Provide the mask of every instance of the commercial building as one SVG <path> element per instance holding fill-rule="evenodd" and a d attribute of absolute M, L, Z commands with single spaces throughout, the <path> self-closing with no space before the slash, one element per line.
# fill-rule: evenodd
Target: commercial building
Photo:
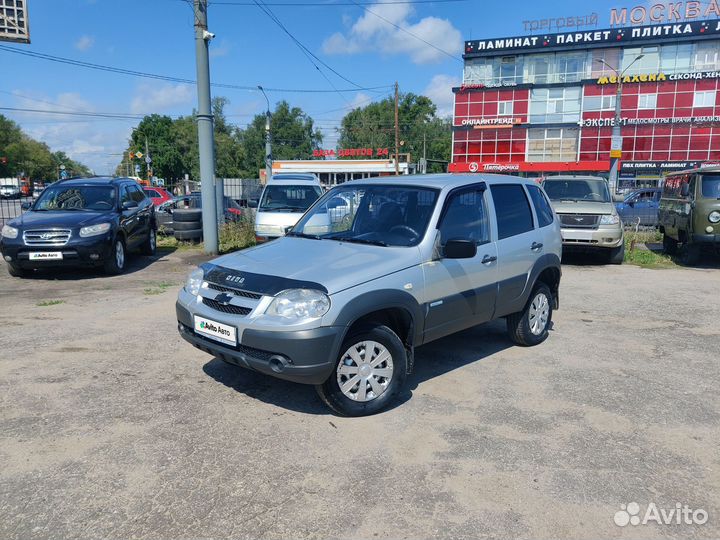
<path fill-rule="evenodd" d="M 624 72 L 621 125 L 623 139 L 619 181 L 626 187 L 654 184 L 665 172 L 720 162 L 720 19 L 665 24 L 470 41 L 465 42 L 463 86 L 455 89 L 452 172 L 507 172 L 538 176 L 562 173 L 609 174 L 618 74 Z"/>
<path fill-rule="evenodd" d="M 317 175 L 323 185 L 330 186 L 341 184 L 347 181 L 368 178 L 395 175 L 395 160 L 391 159 L 331 159 L 325 160 L 321 159 L 309 160 L 277 160 L 272 163 L 272 174 L 287 173 L 311 173 Z M 401 153 L 398 167 L 400 174 L 409 174 L 409 164 Z"/>

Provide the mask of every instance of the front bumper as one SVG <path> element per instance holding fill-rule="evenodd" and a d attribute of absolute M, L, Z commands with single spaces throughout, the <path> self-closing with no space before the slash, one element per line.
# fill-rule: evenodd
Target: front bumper
<path fill-rule="evenodd" d="M 239 344 L 235 346 L 224 344 L 198 334 L 194 330 L 194 315 L 180 302 L 176 302 L 176 311 L 180 336 L 199 349 L 231 364 L 250 369 L 285 380 L 306 384 L 322 384 L 333 372 L 344 330 L 344 327 L 322 327 L 314 329 L 291 331 L 274 331 L 249 328 L 238 328 Z M 236 326 L 228 320 L 223 321 L 223 314 L 218 312 L 213 318 L 219 322 Z"/>
<path fill-rule="evenodd" d="M 716 248 L 720 248 L 720 234 L 692 234 L 692 242 L 699 244 L 705 244 L 711 246 L 715 246 Z"/>
<path fill-rule="evenodd" d="M 601 226 L 597 229 L 584 229 L 562 228 L 561 231 L 563 242 L 563 248 L 594 249 L 610 249 L 620 247 L 624 240 L 622 227 L 610 227 L 604 228 Z"/>
<path fill-rule="evenodd" d="M 0 252 L 5 260 L 24 269 L 71 266 L 95 266 L 103 263 L 110 255 L 112 244 L 112 235 L 104 235 L 84 239 L 80 238 L 71 239 L 66 245 L 56 247 L 26 246 L 19 235 L 17 239 L 2 238 L 0 242 Z M 30 253 L 52 253 L 61 252 L 63 258 L 59 260 L 30 260 Z"/>

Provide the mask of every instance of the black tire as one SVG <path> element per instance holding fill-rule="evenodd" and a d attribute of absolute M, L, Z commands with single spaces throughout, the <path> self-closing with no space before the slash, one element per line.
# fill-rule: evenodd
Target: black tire
<path fill-rule="evenodd" d="M 117 237 L 113 242 L 113 244 L 107 259 L 104 264 L 104 270 L 107 275 L 116 275 L 120 274 L 125 270 L 127 257 L 127 252 L 125 244 L 121 237 Z M 122 258 L 117 256 L 117 250 L 121 248 L 122 250 Z M 119 243 L 120 248 L 117 247 Z"/>
<path fill-rule="evenodd" d="M 624 261 L 625 255 L 625 247 L 624 242 L 622 245 L 616 248 L 611 249 L 609 255 L 609 264 L 616 265 L 622 265 Z"/>
<path fill-rule="evenodd" d="M 676 255 L 678 251 L 678 242 L 669 236 L 665 233 L 663 233 L 663 249 L 665 254 L 670 255 Z"/>
<path fill-rule="evenodd" d="M 202 239 L 203 229 L 195 229 L 193 230 L 188 230 L 184 231 L 174 230 L 174 237 L 178 240 L 198 240 Z"/>
<path fill-rule="evenodd" d="M 690 243 L 685 243 L 680 253 L 680 261 L 682 265 L 687 266 L 694 266 L 698 264 L 700 260 L 701 251 L 699 245 Z"/>
<path fill-rule="evenodd" d="M 175 222 L 198 222 L 202 220 L 202 209 L 176 209 L 172 211 L 173 221 Z"/>
<path fill-rule="evenodd" d="M 26 270 L 22 268 L 11 263 L 7 263 L 8 272 L 9 274 L 14 277 L 22 277 L 26 276 L 27 272 Z"/>
<path fill-rule="evenodd" d="M 202 222 L 198 221 L 194 221 L 190 222 L 176 222 L 172 225 L 175 231 L 185 231 L 202 229 Z"/>
<path fill-rule="evenodd" d="M 352 331 L 343 343 L 332 373 L 324 383 L 315 387 L 320 398 L 338 415 L 356 417 L 372 415 L 384 410 L 395 400 L 403 387 L 407 376 L 407 352 L 400 338 L 388 327 L 379 325 Z M 375 369 L 387 370 L 391 366 L 389 379 L 380 375 L 361 379 L 359 374 L 339 374 L 339 368 L 341 363 L 349 369 L 359 370 L 362 366 L 358 366 L 347 353 L 352 347 L 361 347 L 363 352 L 358 354 L 364 361 L 366 352 L 361 343 L 372 341 L 384 348 L 390 355 L 388 359 L 381 362 Z M 373 385 L 370 380 L 383 389 L 379 396 L 363 401 L 355 400 L 345 395 L 341 389 L 339 379 L 344 379 L 347 384 L 354 378 L 358 378 L 357 382 L 347 390 L 359 396 L 362 392 L 373 391 Z M 380 352 L 376 359 L 384 353 Z"/>
<path fill-rule="evenodd" d="M 142 243 L 141 251 L 143 255 L 150 256 L 154 255 L 156 253 L 157 241 L 157 233 L 155 229 L 151 227 L 147 238 L 143 244 Z"/>
<path fill-rule="evenodd" d="M 554 301 L 552 293 L 549 287 L 545 283 L 537 282 L 524 309 L 507 317 L 507 329 L 510 339 L 515 343 L 522 346 L 534 346 L 538 345 L 546 340 L 549 334 L 549 328 L 551 327 Z M 533 308 L 536 309 L 540 308 L 541 314 L 546 312 L 544 325 L 538 326 L 536 331 L 533 331 L 531 319 Z M 547 305 L 542 304 L 541 295 L 544 295 Z M 542 323 L 542 316 L 539 322 Z M 541 305 L 537 305 L 539 301 Z"/>

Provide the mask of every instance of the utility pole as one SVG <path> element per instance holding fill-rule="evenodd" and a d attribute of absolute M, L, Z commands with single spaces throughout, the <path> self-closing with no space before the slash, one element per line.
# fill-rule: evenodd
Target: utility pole
<path fill-rule="evenodd" d="M 193 0 L 194 7 L 198 105 L 198 111 L 197 115 L 199 148 L 201 191 L 204 246 L 204 253 L 214 255 L 218 253 L 217 203 L 215 185 L 214 162 L 214 144 L 213 121 L 210 87 L 209 58 L 208 43 L 215 36 L 207 31 L 207 10 L 208 0 Z"/>
<path fill-rule="evenodd" d="M 398 84 L 397 80 L 395 84 L 394 105 L 394 111 L 395 133 L 395 172 L 396 176 L 399 175 L 399 93 Z"/>
<path fill-rule="evenodd" d="M 149 186 L 151 183 L 151 159 L 149 151 L 149 146 L 147 136 L 145 136 L 145 153 L 146 173 L 148 184 Z"/>
<path fill-rule="evenodd" d="M 272 175 L 272 165 L 271 134 L 271 113 L 269 100 L 262 86 L 258 85 L 258 89 L 261 91 L 267 102 L 265 129 L 265 148 L 266 180 L 268 183 Z"/>

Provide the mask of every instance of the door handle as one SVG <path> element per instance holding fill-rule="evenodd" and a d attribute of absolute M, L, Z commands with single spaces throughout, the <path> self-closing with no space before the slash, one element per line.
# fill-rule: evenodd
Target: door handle
<path fill-rule="evenodd" d="M 488 265 L 497 261 L 497 257 L 496 256 L 492 256 L 486 255 L 485 256 L 481 262 L 485 265 Z"/>
<path fill-rule="evenodd" d="M 541 243 L 533 242 L 531 249 L 533 251 L 538 251 L 542 250 L 543 246 L 543 244 Z"/>

